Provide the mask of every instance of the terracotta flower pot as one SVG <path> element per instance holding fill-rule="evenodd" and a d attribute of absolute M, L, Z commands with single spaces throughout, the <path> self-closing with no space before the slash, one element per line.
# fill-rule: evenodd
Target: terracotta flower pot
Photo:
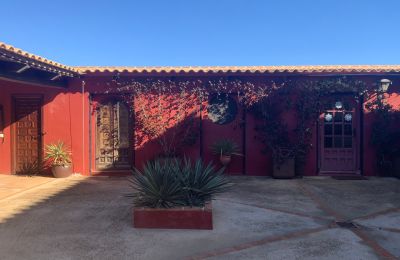
<path fill-rule="evenodd" d="M 71 166 L 68 166 L 54 165 L 51 169 L 54 177 L 59 178 L 63 178 L 68 177 L 72 174 L 72 170 Z"/>
<path fill-rule="evenodd" d="M 220 161 L 223 166 L 227 166 L 231 161 L 231 156 L 229 155 L 221 155 L 220 157 Z"/>

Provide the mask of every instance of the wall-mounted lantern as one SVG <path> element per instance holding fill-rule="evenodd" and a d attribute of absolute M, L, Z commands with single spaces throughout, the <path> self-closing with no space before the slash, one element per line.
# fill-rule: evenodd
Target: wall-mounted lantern
<path fill-rule="evenodd" d="M 378 92 L 381 93 L 385 93 L 387 92 L 389 88 L 392 83 L 392 81 L 388 79 L 381 79 L 379 83 Z"/>

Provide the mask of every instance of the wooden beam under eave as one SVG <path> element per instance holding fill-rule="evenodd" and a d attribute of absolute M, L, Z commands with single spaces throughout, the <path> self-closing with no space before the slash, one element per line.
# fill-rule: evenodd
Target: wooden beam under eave
<path fill-rule="evenodd" d="M 20 73 L 21 73 L 30 68 L 30 66 L 28 65 L 26 65 L 22 67 L 15 72 L 19 74 Z"/>
<path fill-rule="evenodd" d="M 67 88 L 68 84 L 68 80 L 64 78 L 65 79 L 59 80 L 53 80 L 53 81 L 47 78 L 44 78 L 29 76 L 23 74 L 19 74 L 15 72 L 12 72 L 0 70 L 0 78 L 8 79 L 12 81 L 19 81 L 17 82 L 32 84 L 40 86 L 51 86 L 56 87 Z"/>

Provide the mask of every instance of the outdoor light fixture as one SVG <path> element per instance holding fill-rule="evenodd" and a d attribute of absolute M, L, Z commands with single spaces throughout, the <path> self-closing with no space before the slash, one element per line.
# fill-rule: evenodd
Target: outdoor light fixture
<path fill-rule="evenodd" d="M 344 104 L 340 101 L 337 101 L 335 104 L 335 108 L 338 109 L 342 109 L 343 105 Z"/>
<path fill-rule="evenodd" d="M 388 91 L 389 87 L 392 83 L 393 82 L 388 79 L 381 79 L 379 83 L 379 85 L 378 92 L 381 93 L 386 93 Z"/>
<path fill-rule="evenodd" d="M 347 122 L 351 122 L 352 118 L 352 114 L 346 114 L 344 117 L 345 121 Z"/>
<path fill-rule="evenodd" d="M 333 115 L 329 113 L 328 112 L 325 116 L 325 120 L 328 122 L 331 122 L 333 118 Z"/>

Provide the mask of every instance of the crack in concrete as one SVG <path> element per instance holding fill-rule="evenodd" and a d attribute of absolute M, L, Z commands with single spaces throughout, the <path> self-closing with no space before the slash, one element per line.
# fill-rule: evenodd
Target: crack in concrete
<path fill-rule="evenodd" d="M 298 231 L 292 232 L 282 235 L 273 236 L 267 237 L 263 239 L 245 243 L 230 247 L 219 249 L 205 253 L 189 257 L 185 259 L 189 260 L 197 260 L 204 259 L 212 257 L 224 255 L 230 253 L 239 251 L 266 244 L 279 241 L 291 239 L 296 238 L 315 233 L 329 229 L 331 225 L 321 227 L 312 229 L 305 229 Z"/>
<path fill-rule="evenodd" d="M 328 206 L 305 185 L 307 184 L 298 184 L 299 189 L 316 204 L 316 206 L 328 215 L 333 217 L 334 221 L 328 218 L 314 216 L 290 211 L 244 203 L 232 201 L 227 199 L 215 199 L 217 200 L 249 206 L 298 216 L 327 221 L 332 221 L 329 225 L 314 229 L 305 229 L 281 235 L 269 237 L 259 240 L 245 243 L 230 247 L 215 250 L 186 258 L 189 260 L 198 260 L 227 254 L 274 242 L 298 238 L 332 228 L 341 227 L 351 231 L 358 237 L 379 256 L 389 260 L 399 259 L 381 246 L 374 240 L 360 229 L 368 228 L 368 226 L 358 225 L 354 225 L 355 228 L 349 228 L 338 225 L 338 223 L 361 219 L 365 219 L 374 217 L 388 213 L 394 212 L 399 210 L 398 208 L 385 210 L 369 214 L 365 216 L 355 218 L 351 220 L 345 220 L 346 218 Z M 400 230 L 394 229 L 393 232 L 400 232 Z M 381 229 L 390 231 L 387 228 L 381 228 Z"/>
<path fill-rule="evenodd" d="M 388 251 L 381 246 L 374 240 L 364 232 L 362 230 L 354 228 L 347 228 L 351 231 L 361 239 L 368 246 L 376 253 L 380 256 L 386 259 L 399 259 L 393 255 Z M 306 196 L 310 197 L 317 205 L 319 207 L 323 210 L 328 214 L 332 216 L 336 219 L 336 222 L 346 222 L 345 218 L 341 214 L 337 212 L 327 205 L 320 199 L 309 189 L 305 187 L 305 184 L 299 184 L 300 188 Z M 369 216 L 377 216 L 381 213 L 377 214 L 369 214 Z M 385 211 L 386 212 L 389 210 Z"/>

